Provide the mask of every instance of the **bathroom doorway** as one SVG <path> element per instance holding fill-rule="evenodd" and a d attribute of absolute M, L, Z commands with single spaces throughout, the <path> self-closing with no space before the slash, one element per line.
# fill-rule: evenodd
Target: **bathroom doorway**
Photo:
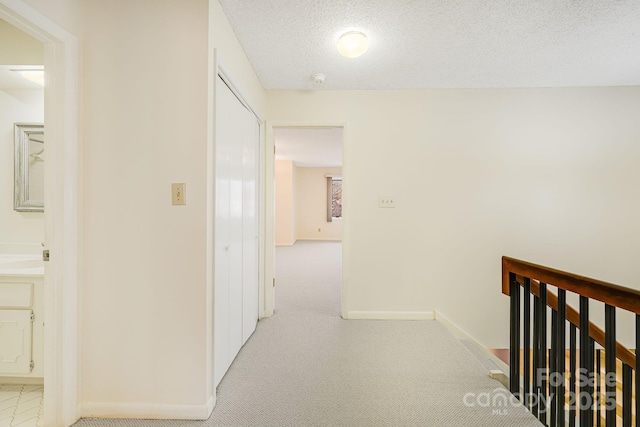
<path fill-rule="evenodd" d="M 44 267 L 42 259 L 42 247 L 45 237 L 44 196 L 46 147 L 44 128 L 44 44 L 38 40 L 4 20 L 0 19 L 0 86 L 0 188 L 0 288 L 0 346 L 3 350 L 0 362 L 0 392 L 3 402 L 0 418 L 0 426 L 44 425 Z"/>
<path fill-rule="evenodd" d="M 0 0 L 0 19 L 12 27 L 2 27 L 13 34 L 2 33 L 0 40 L 6 40 L 19 55 L 23 50 L 22 36 L 14 32 L 12 26 L 42 44 L 44 56 L 44 124 L 46 121 L 46 153 L 37 149 L 28 153 L 27 158 L 32 154 L 44 162 L 43 212 L 44 238 L 24 242 L 5 242 L 6 254 L 17 254 L 28 251 L 30 259 L 16 260 L 9 271 L 16 277 L 16 270 L 28 270 L 32 276 L 43 267 L 42 284 L 43 328 L 43 357 L 42 361 L 44 392 L 44 425 L 70 425 L 78 419 L 79 412 L 78 403 L 79 338 L 78 333 L 78 287 L 81 219 L 79 215 L 78 107 L 79 103 L 78 80 L 78 39 L 35 9 L 21 2 Z M 38 316 L 36 283 L 25 292 L 25 286 L 9 287 L 19 298 L 13 304 L 20 304 L 16 311 L 29 309 L 24 306 L 31 303 L 36 323 Z M 33 207 L 37 191 L 23 194 L 25 203 L 22 207 Z M 12 209 L 20 203 L 13 197 L 1 205 Z M 37 266 L 37 260 L 42 260 L 45 252 L 51 255 L 50 262 Z M 3 425 L 17 422 L 13 413 L 11 422 L 3 421 Z M 38 334 L 34 324 L 33 339 Z M 33 373 L 38 367 L 34 359 Z M 15 171 L 12 163 L 9 171 Z M 3 55 L 10 51 L 2 50 Z M 16 322 L 25 320 L 19 317 Z M 22 316 L 22 312 L 13 314 Z"/>

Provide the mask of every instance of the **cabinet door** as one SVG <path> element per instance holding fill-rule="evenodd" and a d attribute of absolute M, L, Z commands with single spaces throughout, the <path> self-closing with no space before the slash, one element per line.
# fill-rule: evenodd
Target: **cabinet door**
<path fill-rule="evenodd" d="M 0 374 L 28 374 L 31 372 L 32 350 L 32 329 L 31 310 L 0 310 Z"/>

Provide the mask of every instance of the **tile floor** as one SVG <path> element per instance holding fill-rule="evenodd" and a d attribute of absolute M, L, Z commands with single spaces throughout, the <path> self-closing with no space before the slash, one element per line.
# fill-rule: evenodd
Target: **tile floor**
<path fill-rule="evenodd" d="M 35 427 L 44 425 L 43 408 L 43 385 L 4 385 L 0 384 L 0 427 L 12 427 L 16 426 L 25 427 Z"/>

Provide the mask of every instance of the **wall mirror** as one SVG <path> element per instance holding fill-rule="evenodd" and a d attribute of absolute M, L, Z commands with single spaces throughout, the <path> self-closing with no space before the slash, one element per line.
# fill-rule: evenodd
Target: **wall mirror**
<path fill-rule="evenodd" d="M 15 181 L 14 192 L 14 210 L 24 212 L 44 212 L 44 206 L 44 137 L 44 125 L 40 123 L 15 123 L 15 150 L 14 157 L 15 161 L 14 170 Z"/>

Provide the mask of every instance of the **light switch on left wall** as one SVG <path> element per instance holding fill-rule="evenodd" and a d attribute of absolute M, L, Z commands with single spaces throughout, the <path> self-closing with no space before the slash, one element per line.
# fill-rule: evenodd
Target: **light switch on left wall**
<path fill-rule="evenodd" d="M 179 205 L 186 205 L 186 183 L 172 183 L 172 205 L 176 206 Z"/>

